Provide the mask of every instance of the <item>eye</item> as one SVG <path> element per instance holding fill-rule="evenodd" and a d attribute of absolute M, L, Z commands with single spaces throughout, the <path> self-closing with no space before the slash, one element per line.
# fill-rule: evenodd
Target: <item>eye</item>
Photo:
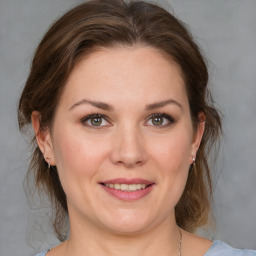
<path fill-rule="evenodd" d="M 149 125 L 159 127 L 166 127 L 170 125 L 175 122 L 174 118 L 169 115 L 168 115 L 164 113 L 160 114 L 162 113 L 159 113 L 151 115 L 146 124 L 147 125 Z"/>
<path fill-rule="evenodd" d="M 107 120 L 105 116 L 100 114 L 92 114 L 90 115 L 89 115 L 81 119 L 81 121 L 85 126 L 94 127 L 98 127 L 107 126 L 111 124 L 107 121 Z"/>

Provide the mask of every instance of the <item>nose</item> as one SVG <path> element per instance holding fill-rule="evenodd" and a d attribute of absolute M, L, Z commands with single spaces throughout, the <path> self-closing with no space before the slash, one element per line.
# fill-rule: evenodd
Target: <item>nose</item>
<path fill-rule="evenodd" d="M 127 168 L 131 168 L 142 165 L 146 162 L 147 159 L 146 146 L 141 133 L 136 127 L 130 127 L 122 128 L 120 127 L 113 135 L 113 145 L 110 157 L 111 157 L 111 161 L 115 164 L 123 165 Z"/>

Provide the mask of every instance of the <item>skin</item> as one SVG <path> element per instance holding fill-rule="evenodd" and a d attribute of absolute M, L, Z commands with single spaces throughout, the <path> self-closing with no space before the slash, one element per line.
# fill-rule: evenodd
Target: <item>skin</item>
<path fill-rule="evenodd" d="M 180 69 L 174 61 L 168 60 L 157 50 L 151 47 L 126 47 L 105 48 L 93 53 L 80 61 L 71 73 L 57 108 L 52 130 L 40 131 L 39 126 L 40 113 L 33 111 L 32 122 L 38 144 L 47 162 L 57 167 L 63 188 L 67 196 L 70 224 L 70 239 L 50 251 L 47 255 L 51 256 L 66 255 L 113 255 L 143 255 L 147 256 L 155 255 L 161 251 L 161 256 L 178 255 L 179 233 L 175 220 L 174 209 L 182 194 L 186 183 L 189 167 L 192 163 L 192 155 L 196 155 L 204 130 L 204 122 L 199 122 L 197 129 L 193 129 L 186 92 Z M 113 178 L 141 178 L 154 182 L 151 192 L 141 199 L 129 202 L 121 200 L 107 193 L 99 183 Z M 210 241 L 182 231 L 183 235 L 182 248 L 183 255 L 203 255 L 211 245 Z M 90 118 L 85 122 L 85 117 L 91 114 L 100 114 L 106 117 L 99 126 L 93 126 Z M 112 110 L 105 110 L 84 101 L 84 99 L 92 101 L 103 102 L 111 106 Z M 172 123 L 166 117 L 160 117 L 161 124 L 153 122 L 152 114 L 164 113 L 172 117 Z M 147 105 L 172 99 L 170 103 L 149 110 L 145 109 Z"/>

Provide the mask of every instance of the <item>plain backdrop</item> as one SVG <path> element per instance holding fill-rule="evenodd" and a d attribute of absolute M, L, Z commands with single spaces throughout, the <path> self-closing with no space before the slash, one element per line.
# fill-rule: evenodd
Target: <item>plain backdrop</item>
<path fill-rule="evenodd" d="M 214 212 L 217 224 L 214 232 L 209 233 L 212 239 L 221 239 L 235 247 L 256 249 L 256 145 L 256 15 L 256 0 L 216 0 L 212 1 L 198 0 L 170 0 L 168 1 L 159 1 L 162 5 L 173 10 L 179 18 L 187 23 L 199 44 L 202 48 L 208 60 L 211 77 L 210 84 L 217 103 L 224 116 L 224 136 L 222 141 L 218 163 L 215 171 Z M 50 232 L 45 215 L 44 208 L 40 210 L 40 201 L 32 210 L 28 205 L 23 186 L 23 182 L 28 164 L 29 152 L 28 142 L 18 131 L 16 113 L 18 98 L 28 74 L 31 60 L 34 51 L 39 41 L 51 23 L 68 9 L 83 1 L 67 0 L 0 0 L 0 164 L 0 256 L 23 256 L 34 255 L 36 251 L 55 245 L 57 241 Z M 43 223 L 40 228 L 32 223 Z"/>

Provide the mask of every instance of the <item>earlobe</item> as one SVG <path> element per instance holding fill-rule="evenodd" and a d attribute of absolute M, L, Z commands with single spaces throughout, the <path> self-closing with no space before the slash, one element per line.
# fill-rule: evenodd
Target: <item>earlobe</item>
<path fill-rule="evenodd" d="M 55 165 L 55 161 L 54 157 L 53 150 L 52 142 L 49 130 L 48 128 L 42 128 L 41 125 L 41 120 L 40 122 L 41 117 L 40 113 L 37 111 L 33 111 L 31 115 L 31 121 L 32 125 L 38 145 L 41 151 L 44 156 L 45 160 L 48 164 L 49 165 Z"/>
<path fill-rule="evenodd" d="M 200 112 L 198 116 L 199 121 L 197 127 L 197 128 L 194 135 L 192 147 L 192 155 L 196 156 L 196 154 L 200 145 L 204 132 L 205 128 L 205 114 L 201 112 Z"/>

